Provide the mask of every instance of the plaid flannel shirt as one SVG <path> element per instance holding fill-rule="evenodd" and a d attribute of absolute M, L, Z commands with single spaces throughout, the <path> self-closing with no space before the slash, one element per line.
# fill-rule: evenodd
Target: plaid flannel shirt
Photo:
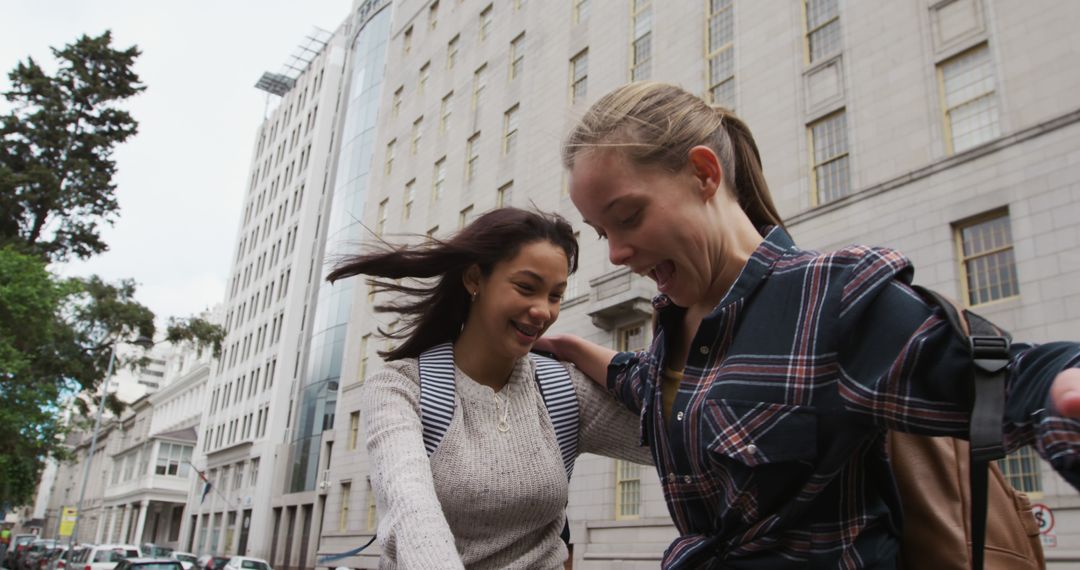
<path fill-rule="evenodd" d="M 966 436 L 970 406 L 970 357 L 964 340 L 956 335 L 938 309 L 929 307 L 909 286 L 913 271 L 908 259 L 891 250 L 853 246 L 827 255 L 797 249 L 783 228 L 771 228 L 722 302 L 704 319 L 694 337 L 670 418 L 662 418 L 661 372 L 667 363 L 668 330 L 678 331 L 685 311 L 662 294 L 653 300 L 658 317 L 650 351 L 618 354 L 608 367 L 608 390 L 641 417 L 642 442 L 651 446 L 668 508 L 680 535 L 664 554 L 663 568 L 894 568 L 901 522 L 898 499 L 884 447 L 885 430 L 894 429 L 928 435 Z M 1080 422 L 1049 414 L 1048 389 L 1057 372 L 1080 363 L 1080 346 L 1069 342 L 1040 345 L 1012 344 L 1004 434 L 1009 450 L 1030 443 L 1075 485 L 1080 488 Z"/>

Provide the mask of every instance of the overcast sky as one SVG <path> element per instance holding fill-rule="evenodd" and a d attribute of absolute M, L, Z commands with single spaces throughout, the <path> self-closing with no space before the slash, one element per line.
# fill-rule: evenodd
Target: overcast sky
<path fill-rule="evenodd" d="M 352 0 L 237 0 L 166 2 L 139 0 L 3 0 L 0 22 L 0 92 L 9 90 L 7 72 L 29 55 L 43 65 L 52 61 L 49 46 L 62 47 L 82 34 L 97 35 L 110 28 L 116 47 L 138 46 L 143 53 L 134 67 L 148 89 L 126 105 L 140 124 L 138 134 L 116 150 L 119 219 L 102 233 L 111 250 L 86 262 L 74 262 L 53 269 L 67 275 L 98 274 L 109 280 L 133 277 L 139 284 L 137 298 L 159 316 L 159 326 L 169 316 L 188 316 L 222 302 L 254 138 L 267 108 L 267 96 L 253 86 L 264 71 L 278 71 L 292 51 L 315 26 L 333 31 L 348 13 Z"/>

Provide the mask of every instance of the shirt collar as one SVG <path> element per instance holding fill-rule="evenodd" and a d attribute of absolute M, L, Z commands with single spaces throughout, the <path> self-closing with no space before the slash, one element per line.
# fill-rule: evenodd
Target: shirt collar
<path fill-rule="evenodd" d="M 744 298 L 755 290 L 772 269 L 776 262 L 787 252 L 795 247 L 793 240 L 783 227 L 777 226 L 764 226 L 757 229 L 764 239 L 755 250 L 741 271 L 739 276 L 717 306 L 719 308 Z M 652 304 L 655 311 L 661 311 L 675 306 L 669 297 L 665 294 L 658 294 L 652 300 Z"/>

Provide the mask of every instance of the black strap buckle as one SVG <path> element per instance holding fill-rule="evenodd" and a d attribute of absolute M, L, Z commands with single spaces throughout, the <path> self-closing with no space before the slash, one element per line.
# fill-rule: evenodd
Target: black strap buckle
<path fill-rule="evenodd" d="M 999 372 L 1009 364 L 1010 353 L 1009 352 L 1011 343 L 1009 338 L 1002 336 L 970 336 L 969 340 L 974 364 L 984 373 L 995 374 Z"/>

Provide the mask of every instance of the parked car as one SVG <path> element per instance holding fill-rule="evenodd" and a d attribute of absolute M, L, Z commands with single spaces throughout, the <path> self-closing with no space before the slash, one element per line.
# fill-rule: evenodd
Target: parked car
<path fill-rule="evenodd" d="M 30 546 L 30 544 L 38 538 L 36 534 L 14 534 L 11 538 L 8 550 L 6 556 L 5 566 L 10 569 L 14 570 L 17 566 L 22 553 Z"/>
<path fill-rule="evenodd" d="M 80 564 L 81 568 L 76 566 L 77 570 L 113 570 L 121 560 L 132 558 L 141 558 L 142 554 L 137 546 L 128 544 L 104 544 L 91 547 Z"/>
<path fill-rule="evenodd" d="M 164 559 L 169 558 L 174 549 L 169 547 L 157 545 L 152 543 L 144 543 L 140 548 L 143 557 L 150 558 L 157 558 Z"/>
<path fill-rule="evenodd" d="M 56 560 L 63 556 L 68 550 L 68 545 L 64 543 L 59 543 L 48 549 L 37 558 L 35 564 L 33 564 L 33 570 L 48 570 L 49 566 Z"/>
<path fill-rule="evenodd" d="M 68 566 L 69 560 L 72 568 L 77 568 L 82 558 L 92 545 L 86 544 L 82 544 L 76 545 L 70 555 L 67 550 L 67 545 L 65 544 L 62 550 L 55 557 L 51 557 L 44 570 L 65 570 Z"/>
<path fill-rule="evenodd" d="M 197 570 L 223 570 L 224 566 L 228 563 L 229 557 L 213 555 L 203 555 L 198 560 L 197 565 L 196 563 Z"/>
<path fill-rule="evenodd" d="M 179 561 L 169 558 L 128 558 L 120 561 L 116 566 L 115 570 L 182 570 L 182 566 Z"/>
<path fill-rule="evenodd" d="M 29 548 L 24 551 L 17 566 L 17 570 L 38 570 L 37 560 L 57 545 L 56 539 L 36 539 L 30 544 Z"/>
<path fill-rule="evenodd" d="M 173 551 L 168 557 L 179 561 L 185 570 L 194 570 L 198 560 L 196 556 L 193 554 L 185 552 Z"/>
<path fill-rule="evenodd" d="M 272 570 L 268 562 L 264 560 L 251 557 L 235 556 L 230 558 L 227 564 L 225 565 L 224 570 Z"/>

